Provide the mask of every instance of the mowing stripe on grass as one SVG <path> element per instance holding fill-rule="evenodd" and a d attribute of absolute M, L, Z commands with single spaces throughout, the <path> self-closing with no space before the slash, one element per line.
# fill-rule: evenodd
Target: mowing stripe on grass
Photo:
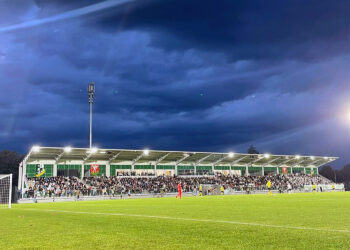
<path fill-rule="evenodd" d="M 184 218 L 180 217 L 160 216 L 149 215 L 135 214 L 111 213 L 91 212 L 78 211 L 58 210 L 47 209 L 16 208 L 12 208 L 14 209 L 28 211 L 52 212 L 64 213 L 77 214 L 100 215 L 107 216 L 124 216 L 131 217 L 150 218 L 157 219 L 174 220 L 185 221 L 202 222 L 219 223 L 239 225 L 253 226 L 264 227 L 277 228 L 288 229 L 303 230 L 318 231 L 331 232 L 346 233 L 350 233 L 350 230 L 335 229 L 321 228 L 303 227 L 283 225 L 279 225 L 265 224 L 250 222 L 244 222 L 230 221 L 222 220 L 204 219 Z"/>

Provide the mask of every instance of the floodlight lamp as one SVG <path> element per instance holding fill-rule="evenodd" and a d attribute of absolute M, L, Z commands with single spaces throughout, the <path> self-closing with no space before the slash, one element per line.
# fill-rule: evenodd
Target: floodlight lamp
<path fill-rule="evenodd" d="M 68 146 L 64 148 L 64 152 L 68 153 L 71 152 L 72 148 L 69 146 Z"/>
<path fill-rule="evenodd" d="M 328 157 L 324 157 L 325 161 L 326 160 L 330 159 Z"/>
<path fill-rule="evenodd" d="M 310 159 L 313 160 L 316 158 L 313 156 L 311 156 Z"/>
<path fill-rule="evenodd" d="M 296 155 L 295 157 L 296 159 L 300 159 L 300 155 Z"/>
<path fill-rule="evenodd" d="M 40 147 L 38 146 L 33 146 L 32 149 L 32 151 L 36 153 L 40 151 Z"/>
<path fill-rule="evenodd" d="M 234 153 L 232 152 L 231 151 L 228 155 L 229 158 L 233 158 L 234 157 Z"/>
<path fill-rule="evenodd" d="M 89 84 L 88 87 L 88 92 L 89 94 L 93 94 L 95 91 L 95 87 L 94 82 L 93 82 Z"/>
<path fill-rule="evenodd" d="M 149 154 L 149 150 L 148 149 L 144 149 L 143 152 L 144 155 L 148 156 Z"/>
<path fill-rule="evenodd" d="M 92 149 L 91 147 L 90 153 L 95 154 L 93 153 L 97 153 L 98 149 L 99 148 L 94 147 Z"/>
<path fill-rule="evenodd" d="M 266 153 L 265 152 L 264 156 L 266 159 L 270 158 L 270 154 Z"/>

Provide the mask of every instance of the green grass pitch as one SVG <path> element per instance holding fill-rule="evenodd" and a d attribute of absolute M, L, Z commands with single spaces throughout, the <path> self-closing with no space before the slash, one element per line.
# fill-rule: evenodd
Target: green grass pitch
<path fill-rule="evenodd" d="M 196 249 L 260 249 L 264 248 L 277 249 L 350 249 L 350 193 L 309 193 L 307 194 L 282 194 L 269 197 L 262 195 L 220 196 L 198 197 L 186 197 L 181 200 L 173 198 L 128 199 L 120 200 L 69 202 L 61 203 L 15 204 L 12 209 L 0 209 L 0 249 L 68 249 Z"/>

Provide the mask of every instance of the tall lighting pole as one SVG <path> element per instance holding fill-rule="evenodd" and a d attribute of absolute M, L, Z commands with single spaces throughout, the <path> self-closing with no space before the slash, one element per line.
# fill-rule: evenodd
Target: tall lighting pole
<path fill-rule="evenodd" d="M 94 81 L 93 83 L 92 81 L 88 86 L 89 106 L 90 104 L 90 135 L 89 139 L 90 149 L 92 148 L 92 105 L 94 101 L 95 85 Z"/>

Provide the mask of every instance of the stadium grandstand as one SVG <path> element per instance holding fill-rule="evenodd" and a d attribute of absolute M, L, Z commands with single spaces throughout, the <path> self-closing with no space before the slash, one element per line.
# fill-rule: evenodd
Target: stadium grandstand
<path fill-rule="evenodd" d="M 205 185 L 206 194 L 211 190 L 213 194 L 216 186 L 236 191 L 259 190 L 266 189 L 266 184 L 268 180 L 272 181 L 272 188 L 279 191 L 289 189 L 289 185 L 294 189 L 300 189 L 313 184 L 322 185 L 331 185 L 330 181 L 323 177 L 318 175 L 318 168 L 337 159 L 336 157 L 289 155 L 252 154 L 203 152 L 143 150 L 55 147 L 44 147 L 34 146 L 19 165 L 19 187 L 22 197 L 28 198 L 38 196 L 71 196 L 77 193 L 90 196 L 102 195 L 154 193 L 176 193 L 176 185 L 181 181 L 186 192 L 195 192 L 201 184 Z"/>

